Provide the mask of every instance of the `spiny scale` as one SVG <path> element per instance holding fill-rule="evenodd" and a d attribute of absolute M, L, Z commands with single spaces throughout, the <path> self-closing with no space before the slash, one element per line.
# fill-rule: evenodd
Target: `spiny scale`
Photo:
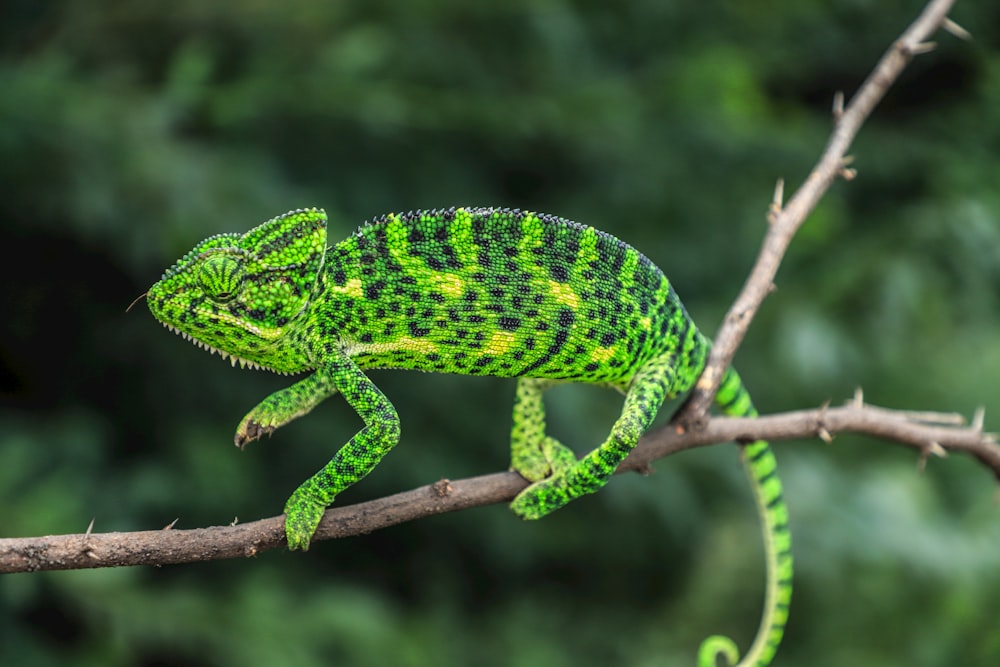
<path fill-rule="evenodd" d="M 205 350 L 213 354 L 217 354 L 224 360 L 229 360 L 234 368 L 237 363 L 243 368 L 248 368 L 254 370 L 268 371 L 283 375 L 289 375 L 289 373 L 278 371 L 257 363 L 228 353 L 211 346 L 199 340 L 193 336 L 167 323 L 161 322 L 163 326 L 200 348 Z"/>

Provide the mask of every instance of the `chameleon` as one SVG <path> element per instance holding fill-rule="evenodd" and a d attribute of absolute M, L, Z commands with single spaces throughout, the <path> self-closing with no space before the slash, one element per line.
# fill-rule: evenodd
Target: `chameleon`
<path fill-rule="evenodd" d="M 517 378 L 511 434 L 511 468 L 531 483 L 511 503 L 512 512 L 525 519 L 539 519 L 577 498 L 600 490 L 650 425 L 664 400 L 691 389 L 704 367 L 711 344 L 692 321 L 664 273 L 642 253 L 608 233 L 560 217 L 517 209 L 457 207 L 387 214 L 367 222 L 344 241 L 327 246 L 327 216 L 321 208 L 298 209 L 273 218 L 247 232 L 216 234 L 199 243 L 164 273 L 145 295 L 151 312 L 165 327 L 234 364 L 286 374 L 310 374 L 263 399 L 238 425 L 234 443 L 240 447 L 307 413 L 331 395 L 340 393 L 365 424 L 324 467 L 295 490 L 285 505 L 285 533 L 290 550 L 306 550 L 323 514 L 338 493 L 368 474 L 401 437 L 397 409 L 363 371 L 384 368 Z M 762 623 L 741 665 L 769 665 L 783 636 L 792 591 L 792 558 L 788 516 L 772 450 L 764 440 L 742 444 L 743 459 L 762 520 L 768 578 Z M 542 392 L 562 382 L 592 383 L 624 393 L 624 408 L 603 443 L 582 457 L 547 434 Z M 758 415 L 737 372 L 727 369 L 715 402 L 722 413 L 739 416 Z M 735 642 L 721 635 L 705 639 L 697 655 L 701 667 L 715 666 L 720 655 L 733 665 L 740 659 Z"/>

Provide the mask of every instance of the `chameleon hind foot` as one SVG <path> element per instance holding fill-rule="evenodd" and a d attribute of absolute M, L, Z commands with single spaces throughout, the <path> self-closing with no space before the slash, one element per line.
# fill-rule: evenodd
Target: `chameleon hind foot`
<path fill-rule="evenodd" d="M 537 447 L 518 451 L 513 469 L 532 484 L 517 495 L 510 505 L 515 514 L 525 519 L 538 519 L 561 507 L 579 495 L 572 492 L 568 479 L 573 468 L 577 465 L 578 461 L 573 451 L 553 438 L 546 436 L 541 439 Z"/>
<path fill-rule="evenodd" d="M 513 512 L 523 519 L 530 520 L 538 519 L 562 507 L 582 494 L 570 481 L 570 475 L 566 473 L 557 473 L 545 479 L 532 484 L 517 495 L 510 505 Z"/>

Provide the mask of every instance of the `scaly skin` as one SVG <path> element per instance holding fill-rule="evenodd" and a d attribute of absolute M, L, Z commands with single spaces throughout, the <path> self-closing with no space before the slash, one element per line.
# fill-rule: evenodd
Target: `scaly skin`
<path fill-rule="evenodd" d="M 240 447 L 306 413 L 330 395 L 341 393 L 366 424 L 324 467 L 294 492 L 285 506 L 289 549 L 307 549 L 324 511 L 339 492 L 366 476 L 399 439 L 400 427 L 396 409 L 362 371 L 373 367 L 518 378 L 512 426 L 512 468 L 533 483 L 512 501 L 513 511 L 525 519 L 537 519 L 604 485 L 653 420 L 664 399 L 689 390 L 703 369 L 710 344 L 694 325 L 664 274 L 638 251 L 608 234 L 558 217 L 508 209 L 456 208 L 383 215 L 333 247 L 326 247 L 326 214 L 316 209 L 297 210 L 273 219 L 244 234 L 223 234 L 206 239 L 174 265 L 148 292 L 148 304 L 156 319 L 200 345 L 242 364 L 288 374 L 310 372 L 304 379 L 268 397 L 245 416 L 234 439 Z M 772 453 L 764 441 L 745 446 L 744 459 L 763 519 L 769 578 L 764 616 L 758 636 L 741 665 L 768 665 L 782 637 L 791 593 L 792 564 L 786 511 Z M 579 460 L 570 450 L 546 434 L 542 391 L 564 381 L 593 383 L 625 392 L 624 408 L 605 442 Z M 736 372 L 728 371 L 716 402 L 731 415 L 757 415 Z M 735 663 L 738 651 L 730 639 L 714 636 L 705 641 L 699 654 L 700 667 L 715 665 L 717 653 Z"/>

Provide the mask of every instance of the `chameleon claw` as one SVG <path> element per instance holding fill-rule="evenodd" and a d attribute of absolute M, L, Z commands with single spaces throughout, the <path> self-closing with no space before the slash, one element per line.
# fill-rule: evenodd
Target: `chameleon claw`
<path fill-rule="evenodd" d="M 266 427 L 255 421 L 250 420 L 238 430 L 234 438 L 234 444 L 242 450 L 249 443 L 260 438 L 265 435 L 270 435 L 276 428 L 272 426 Z"/>

